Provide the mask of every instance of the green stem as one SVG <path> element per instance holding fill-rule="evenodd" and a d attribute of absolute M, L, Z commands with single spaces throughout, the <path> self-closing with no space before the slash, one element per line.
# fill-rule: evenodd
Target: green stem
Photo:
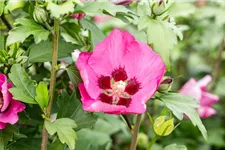
<path fill-rule="evenodd" d="M 58 54 L 58 50 L 59 32 L 59 19 L 54 18 L 54 33 L 52 39 L 53 37 L 52 44 L 52 64 L 51 77 L 50 82 L 49 95 L 50 97 L 48 106 L 46 110 L 45 114 L 47 118 L 50 118 L 52 106 L 53 105 L 54 93 L 55 86 L 56 82 L 56 75 L 57 67 L 56 69 L 57 64 Z M 43 126 L 42 139 L 41 150 L 47 150 L 48 138 L 48 133 L 44 124 Z M 45 125 L 46 120 L 45 119 L 44 123 Z"/>
<path fill-rule="evenodd" d="M 136 150 L 137 143 L 137 139 L 138 135 L 141 122 L 142 114 L 138 114 L 140 115 L 137 115 L 137 118 L 133 133 L 132 134 L 132 138 L 131 143 L 130 150 Z"/>
<path fill-rule="evenodd" d="M 158 137 L 156 134 L 153 139 L 151 141 L 146 150 L 151 150 L 151 149 L 153 145 L 153 143 L 154 145 Z"/>
<path fill-rule="evenodd" d="M 54 30 L 52 28 L 46 21 L 44 24 L 47 29 L 53 34 L 54 34 Z"/>
<path fill-rule="evenodd" d="M 0 150 L 5 150 L 5 143 L 4 143 L 2 130 L 0 130 Z"/>

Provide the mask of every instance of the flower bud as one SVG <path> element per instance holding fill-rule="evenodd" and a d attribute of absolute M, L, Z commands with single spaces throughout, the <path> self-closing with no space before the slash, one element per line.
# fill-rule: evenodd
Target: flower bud
<path fill-rule="evenodd" d="M 138 135 L 137 144 L 139 147 L 146 148 L 148 145 L 148 136 L 144 133 L 139 133 Z"/>
<path fill-rule="evenodd" d="M 173 118 L 166 121 L 165 120 L 166 116 L 161 116 L 157 118 L 154 122 L 153 127 L 156 134 L 160 136 L 166 136 L 168 135 L 173 131 L 174 127 L 174 120 Z"/>
<path fill-rule="evenodd" d="M 47 21 L 48 17 L 48 15 L 44 9 L 40 7 L 38 7 L 36 6 L 34 10 L 33 15 L 34 20 L 38 23 L 43 24 Z"/>
<path fill-rule="evenodd" d="M 173 79 L 169 77 L 165 76 L 165 78 L 164 76 L 158 88 L 158 91 L 161 92 L 166 92 L 170 90 L 173 82 Z"/>
<path fill-rule="evenodd" d="M 77 14 L 71 14 L 70 16 L 75 19 L 80 20 L 87 15 L 84 13 L 79 13 Z"/>
<path fill-rule="evenodd" d="M 71 56 L 72 54 L 72 59 L 75 63 L 76 62 L 81 52 L 77 49 L 75 49 L 74 52 L 72 52 Z"/>
<path fill-rule="evenodd" d="M 157 0 L 153 3 L 152 8 L 154 14 L 159 16 L 165 12 L 170 6 L 169 0 Z"/>

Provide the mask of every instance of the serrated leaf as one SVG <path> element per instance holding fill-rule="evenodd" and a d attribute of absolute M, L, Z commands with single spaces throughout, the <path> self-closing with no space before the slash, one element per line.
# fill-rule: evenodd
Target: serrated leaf
<path fill-rule="evenodd" d="M 77 138 L 77 136 L 74 130 L 73 129 L 77 127 L 76 123 L 72 119 L 66 118 L 61 118 L 59 119 L 58 119 L 53 122 L 46 121 L 45 126 L 47 130 L 50 135 L 55 135 L 53 134 L 57 133 L 60 140 L 63 144 L 66 143 L 69 147 L 71 149 L 75 149 L 75 141 Z"/>
<path fill-rule="evenodd" d="M 54 3 L 53 1 L 49 1 L 47 5 L 47 8 L 50 12 L 53 17 L 58 18 L 62 15 L 66 15 L 65 14 L 75 11 L 74 10 L 75 3 L 74 5 L 73 0 L 68 0 L 63 3 L 59 5 Z"/>
<path fill-rule="evenodd" d="M 10 89 L 10 91 L 15 99 L 23 102 L 32 104 L 36 104 L 35 97 L 36 85 L 35 81 L 31 80 L 25 70 L 18 64 L 14 64 L 11 69 L 11 73 L 9 75 L 10 80 L 12 81 L 15 86 L 15 87 Z"/>
<path fill-rule="evenodd" d="M 123 13 L 128 14 L 130 12 L 131 14 L 131 10 L 128 9 L 122 5 L 116 5 L 110 2 L 87 2 L 82 5 L 83 6 L 78 6 L 76 9 L 76 11 L 81 12 L 81 11 L 85 13 L 86 15 L 90 16 L 94 16 L 103 14 L 103 11 L 105 11 L 111 15 L 114 16 L 116 16 L 117 13 Z"/>
<path fill-rule="evenodd" d="M 146 29 L 147 31 L 147 38 L 148 44 L 152 45 L 155 52 L 159 53 L 167 67 L 168 70 L 170 70 L 170 51 L 177 43 L 177 39 L 176 34 L 174 34 L 172 30 L 167 27 L 166 26 L 163 22 L 156 20 L 149 18 L 151 17 L 146 16 L 141 18 L 139 23 L 138 24 L 138 29 L 141 30 Z"/>
<path fill-rule="evenodd" d="M 82 82 L 79 71 L 78 72 L 77 68 L 74 67 L 76 66 L 70 66 L 69 68 L 65 68 L 66 71 L 68 75 L 70 80 L 75 88 L 76 87 L 77 87 L 78 84 Z"/>
<path fill-rule="evenodd" d="M 187 150 L 186 146 L 182 145 L 172 144 L 167 146 L 163 149 L 166 150 Z"/>
<path fill-rule="evenodd" d="M 104 39 L 105 37 L 104 33 L 93 23 L 90 21 L 84 18 L 80 20 L 80 22 L 81 26 L 85 29 L 90 30 L 91 34 L 92 38 L 91 36 L 93 47 L 98 43 Z"/>
<path fill-rule="evenodd" d="M 204 138 L 207 139 L 207 132 L 196 110 L 195 109 L 199 107 L 199 105 L 195 99 L 189 96 L 178 94 L 172 93 L 168 93 L 170 94 L 165 94 L 160 98 L 165 104 L 173 113 L 179 120 L 182 120 L 184 114 L 188 116 L 192 122 L 194 126 L 198 125 L 197 126 L 201 132 Z"/>
<path fill-rule="evenodd" d="M 30 46 L 30 50 L 29 59 L 30 62 L 42 62 L 51 61 L 52 57 L 52 42 L 48 41 L 44 41 L 38 44 L 34 44 Z M 71 54 L 74 50 L 75 49 L 79 47 L 70 43 L 68 43 L 62 40 L 59 40 L 59 45 L 58 58 L 63 58 L 69 56 L 71 56 Z"/>
<path fill-rule="evenodd" d="M 66 91 L 62 91 L 64 92 L 59 96 L 57 104 L 60 109 L 57 116 L 59 117 L 57 118 L 69 118 L 74 119 L 77 125 L 79 127 L 75 129 L 78 130 L 79 130 L 83 128 L 87 128 L 91 126 L 96 122 L 97 118 L 96 116 L 90 113 L 85 112 L 82 107 L 81 103 L 76 97 L 76 93 L 74 92 L 70 97 Z"/>
<path fill-rule="evenodd" d="M 47 85 L 43 82 L 40 82 L 37 87 L 36 90 L 36 95 L 35 99 L 36 101 L 42 109 L 47 108 L 49 100 L 49 96 L 48 89 Z"/>
<path fill-rule="evenodd" d="M 17 27 L 15 27 L 9 32 L 9 36 L 7 38 L 7 45 L 13 44 L 14 43 L 19 42 L 23 43 L 25 39 L 31 35 L 35 36 L 34 37 L 35 43 L 39 43 L 43 40 L 47 40 L 50 33 L 49 31 L 45 29 L 41 26 L 35 23 L 33 20 L 25 18 L 18 18 L 14 24 Z"/>

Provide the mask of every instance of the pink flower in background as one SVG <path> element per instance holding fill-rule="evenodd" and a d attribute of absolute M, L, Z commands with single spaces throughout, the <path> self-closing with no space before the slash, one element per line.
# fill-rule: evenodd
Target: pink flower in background
<path fill-rule="evenodd" d="M 105 22 L 113 18 L 112 17 L 112 16 L 107 15 L 104 15 L 100 16 L 94 16 L 94 22 L 96 23 L 100 23 Z"/>
<path fill-rule="evenodd" d="M 153 95 L 156 91 L 165 72 L 166 68 L 160 56 L 154 52 L 152 50 L 148 45 L 137 41 L 135 39 L 132 35 L 127 32 L 123 32 L 115 28 L 103 41 L 97 44 L 92 53 L 84 52 L 80 54 L 76 65 L 80 72 L 83 82 L 84 83 L 79 84 L 79 88 L 82 98 L 81 98 L 84 110 L 91 112 L 102 112 L 114 114 L 125 114 L 132 113 L 137 114 L 145 112 L 146 108 L 145 104 Z"/>
<path fill-rule="evenodd" d="M 211 80 L 212 80 L 210 75 L 206 75 L 205 77 L 198 81 L 192 78 L 181 88 L 180 93 L 186 95 L 192 96 L 193 97 L 199 102 L 201 107 L 197 109 L 197 111 L 200 117 L 203 118 L 207 118 L 212 116 L 217 113 L 216 112 L 212 107 L 212 105 L 218 102 L 219 100 L 218 96 L 215 95 L 207 92 L 206 90 L 207 86 Z"/>
<path fill-rule="evenodd" d="M 110 0 L 112 3 L 120 5 L 127 5 L 131 4 L 134 0 Z"/>
<path fill-rule="evenodd" d="M 13 99 L 11 94 L 8 89 L 9 89 L 13 86 L 12 85 L 11 83 L 7 83 L 7 78 L 4 74 L 0 74 L 0 129 L 4 129 L 5 128 L 7 124 L 15 124 L 18 120 L 18 113 L 23 111 L 25 109 L 25 105 L 20 102 Z"/>

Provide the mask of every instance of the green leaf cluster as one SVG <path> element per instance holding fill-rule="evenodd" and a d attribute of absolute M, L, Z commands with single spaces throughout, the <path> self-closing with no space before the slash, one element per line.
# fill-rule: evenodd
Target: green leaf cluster
<path fill-rule="evenodd" d="M 33 35 L 35 43 L 39 43 L 43 40 L 47 40 L 50 33 L 50 32 L 41 26 L 36 23 L 32 20 L 27 18 L 19 18 L 15 21 L 14 25 L 16 26 L 11 30 L 10 29 L 9 36 L 7 38 L 7 45 L 10 45 L 14 43 L 19 42 L 23 43 L 25 40 L 27 38 L 32 35 Z"/>
<path fill-rule="evenodd" d="M 48 105 L 49 98 L 47 85 L 43 82 L 40 82 L 37 86 L 37 83 L 33 80 L 30 79 L 24 68 L 23 68 L 18 64 L 14 64 L 11 69 L 11 73 L 9 75 L 10 80 L 12 81 L 15 86 L 16 87 L 11 88 L 10 91 L 15 99 L 26 103 L 33 104 L 37 104 L 43 109 L 47 107 Z"/>

